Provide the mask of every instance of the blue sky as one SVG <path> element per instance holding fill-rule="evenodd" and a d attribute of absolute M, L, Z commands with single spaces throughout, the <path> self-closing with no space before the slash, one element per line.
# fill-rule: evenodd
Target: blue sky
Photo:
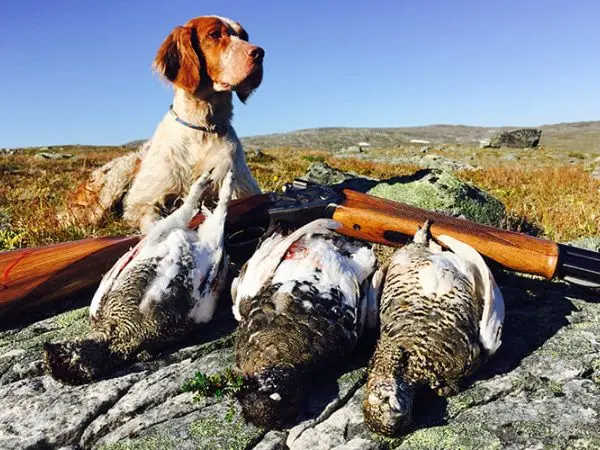
<path fill-rule="evenodd" d="M 173 28 L 198 15 L 219 14 L 240 21 L 249 32 L 251 41 L 266 48 L 264 83 L 246 105 L 236 104 L 234 124 L 240 136 L 270 133 L 325 126 L 407 126 L 440 123 L 479 125 L 527 125 L 600 119 L 600 26 L 600 2 L 589 0 L 572 1 L 390 0 L 223 1 L 59 0 L 2 0 L 0 8 L 0 147 L 70 144 L 117 144 L 150 136 L 170 103 L 171 91 L 151 70 L 151 62 L 161 42 Z"/>

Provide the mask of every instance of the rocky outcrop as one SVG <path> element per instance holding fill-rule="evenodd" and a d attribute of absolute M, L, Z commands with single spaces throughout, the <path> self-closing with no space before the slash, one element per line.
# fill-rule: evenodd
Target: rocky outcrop
<path fill-rule="evenodd" d="M 495 274 L 505 298 L 507 312 L 502 346 L 498 354 L 466 382 L 459 394 L 444 401 L 424 393 L 418 397 L 414 428 L 393 440 L 373 434 L 364 425 L 361 407 L 366 364 L 375 342 L 368 335 L 344 365 L 322 374 L 306 392 L 303 413 L 288 430 L 262 430 L 244 422 L 238 403 L 230 397 L 194 399 L 194 394 L 182 390 L 182 384 L 198 371 L 214 374 L 234 365 L 233 344 L 234 323 L 229 304 L 222 302 L 213 322 L 199 329 L 194 339 L 168 351 L 140 361 L 102 381 L 78 387 L 63 385 L 44 374 L 41 359 L 43 342 L 81 336 L 89 330 L 86 307 L 0 332 L 0 449 L 82 448 L 122 450 L 129 449 L 331 449 L 360 450 L 386 448 L 414 449 L 563 448 L 599 448 L 600 442 L 600 307 L 598 292 L 496 270 Z M 383 195 L 410 198 L 406 185 L 418 186 L 427 201 L 447 191 L 463 197 L 470 190 L 442 173 L 426 172 L 381 183 L 339 172 L 329 173 L 321 166 L 321 174 Z M 474 214 L 490 224 L 499 217 L 482 207 Z M 469 209 L 458 197 L 449 209 L 466 214 Z M 494 201 L 480 199 L 477 193 L 472 208 Z M 586 245 L 595 246 L 598 240 L 589 240 Z"/>
<path fill-rule="evenodd" d="M 35 153 L 35 158 L 40 159 L 56 160 L 63 159 L 69 159 L 73 158 L 73 154 L 46 152 Z"/>
<path fill-rule="evenodd" d="M 473 170 L 478 168 L 468 163 L 456 160 L 437 154 L 427 154 L 428 150 L 422 151 L 429 148 L 425 147 L 419 152 L 426 155 L 404 156 L 398 156 L 384 157 L 374 156 L 367 152 L 355 153 L 341 152 L 335 154 L 336 158 L 348 158 L 364 160 L 377 163 L 411 165 L 426 169 L 453 170 L 451 171 L 464 170 Z"/>
<path fill-rule="evenodd" d="M 511 148 L 530 148 L 537 147 L 541 138 L 542 130 L 534 128 L 521 128 L 499 133 L 491 137 L 488 146 L 494 148 L 508 147 Z"/>

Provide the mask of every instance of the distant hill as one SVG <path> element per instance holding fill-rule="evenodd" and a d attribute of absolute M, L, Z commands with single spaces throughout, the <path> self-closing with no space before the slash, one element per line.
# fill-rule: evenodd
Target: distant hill
<path fill-rule="evenodd" d="M 424 140 L 436 144 L 451 144 L 478 145 L 480 140 L 487 139 L 493 134 L 500 131 L 518 128 L 517 126 L 493 127 L 481 127 L 458 125 L 435 125 L 412 127 L 382 128 L 356 128 L 334 127 L 307 129 L 283 133 L 246 137 L 240 138 L 245 147 L 261 147 L 265 148 L 286 147 L 325 149 L 335 150 L 362 142 L 367 142 L 376 147 L 391 147 L 408 144 L 412 140 Z M 546 125 L 539 127 L 543 130 L 541 144 L 558 149 L 585 151 L 592 149 L 600 149 L 600 121 L 589 121 Z M 127 147 L 135 148 L 140 146 L 145 140 L 134 140 L 123 145 Z"/>
<path fill-rule="evenodd" d="M 391 147 L 407 144 L 412 140 L 424 140 L 436 144 L 467 144 L 478 145 L 480 140 L 489 138 L 493 134 L 500 131 L 518 128 L 517 126 L 495 127 L 480 127 L 457 125 L 432 125 L 428 126 L 388 128 L 350 128 L 336 127 L 307 129 L 290 132 L 248 137 L 243 137 L 242 141 L 245 146 L 270 148 L 286 146 L 301 148 L 324 148 L 333 150 L 363 142 L 367 142 L 376 147 Z M 543 130 L 541 144 L 558 149 L 570 149 L 584 151 L 591 148 L 600 148 L 600 121 L 568 123 L 545 125 L 539 127 Z"/>
<path fill-rule="evenodd" d="M 140 140 L 136 140 L 125 143 L 125 144 L 122 145 L 127 148 L 130 148 L 134 149 L 139 147 L 147 140 L 145 139 L 138 139 Z"/>

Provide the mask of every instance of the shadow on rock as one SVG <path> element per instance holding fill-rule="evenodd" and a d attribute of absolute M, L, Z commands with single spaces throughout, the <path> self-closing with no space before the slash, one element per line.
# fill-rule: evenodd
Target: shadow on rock
<path fill-rule="evenodd" d="M 576 298 L 594 302 L 598 301 L 597 294 L 589 290 L 564 283 L 557 283 L 535 278 L 527 278 L 516 274 L 502 271 L 497 273 L 497 280 L 504 296 L 506 312 L 503 331 L 502 346 L 495 356 L 474 375 L 476 379 L 487 379 L 500 374 L 504 374 L 518 367 L 523 359 L 532 354 L 563 327 L 569 324 L 567 317 L 576 309 L 569 298 Z"/>
<path fill-rule="evenodd" d="M 366 381 L 366 367 L 376 345 L 376 335 L 371 332 L 367 332 L 360 340 L 352 353 L 337 363 L 314 371 L 307 389 L 306 396 L 300 408 L 300 413 L 292 425 L 293 426 L 303 421 L 320 418 L 324 418 L 323 414 L 327 415 L 343 406 Z"/>

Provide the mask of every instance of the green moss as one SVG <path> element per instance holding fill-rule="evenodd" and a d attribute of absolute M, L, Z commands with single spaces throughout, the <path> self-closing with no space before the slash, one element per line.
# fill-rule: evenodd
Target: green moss
<path fill-rule="evenodd" d="M 402 449 L 421 450 L 446 450 L 450 449 L 461 450 L 499 449 L 503 448 L 501 440 L 493 434 L 492 431 L 484 426 L 460 424 L 453 424 L 453 425 L 434 427 L 416 431 L 407 437 L 398 448 Z"/>
<path fill-rule="evenodd" d="M 76 324 L 80 321 L 87 321 L 89 316 L 89 312 L 88 307 L 81 308 L 66 312 L 56 316 L 55 322 L 59 327 L 64 328 L 72 326 Z"/>
<path fill-rule="evenodd" d="M 361 381 L 366 380 L 366 368 L 360 368 L 355 370 L 345 373 L 339 377 L 338 382 L 339 386 L 352 386 Z"/>
<path fill-rule="evenodd" d="M 370 439 L 380 444 L 385 449 L 394 449 L 401 445 L 403 441 L 403 438 L 388 437 L 375 433 L 370 433 Z"/>
<path fill-rule="evenodd" d="M 87 307 L 69 311 L 58 315 L 47 322 L 33 324 L 18 331 L 0 333 L 0 352 L 6 348 L 15 349 L 13 348 L 32 349 L 41 348 L 42 344 L 51 340 L 74 339 L 82 337 L 88 333 L 90 329 L 89 322 L 87 318 Z"/>
<path fill-rule="evenodd" d="M 515 380 L 512 382 L 513 388 L 516 391 L 523 392 L 530 398 L 560 397 L 565 395 L 563 389 L 563 385 L 557 381 L 544 377 L 539 377 L 530 373 L 526 373 L 523 377 Z"/>
<path fill-rule="evenodd" d="M 435 171 L 419 180 L 407 183 L 381 183 L 372 188 L 368 193 L 372 195 L 430 210 L 440 211 L 453 215 L 463 215 L 468 219 L 480 223 L 496 226 L 500 225 L 505 215 L 505 209 L 500 201 L 482 191 L 464 183 L 447 171 Z"/>
<path fill-rule="evenodd" d="M 221 414 L 213 414 L 205 416 L 190 424 L 189 431 L 196 441 L 201 442 L 201 448 L 209 450 L 215 449 L 240 450 L 248 448 L 257 438 L 258 434 L 256 429 L 246 426 L 243 418 L 237 409 L 233 409 L 230 405 L 224 416 Z"/>
<path fill-rule="evenodd" d="M 305 155 L 307 156 L 303 156 L 302 159 L 311 162 L 318 162 L 322 163 L 325 162 L 325 157 L 321 155 Z"/>
<path fill-rule="evenodd" d="M 194 356 L 194 359 L 197 359 L 208 354 L 221 349 L 232 347 L 234 343 L 235 339 L 235 332 L 225 336 L 205 343 L 199 346 Z"/>
<path fill-rule="evenodd" d="M 490 392 L 486 387 L 475 386 L 467 390 L 449 398 L 447 409 L 447 416 L 450 418 L 454 418 L 464 411 L 474 406 L 483 404 L 490 399 Z"/>
<path fill-rule="evenodd" d="M 166 434 L 157 434 L 159 433 L 141 438 L 128 440 L 112 444 L 107 444 L 99 446 L 99 450 L 175 450 L 179 448 L 180 440 L 175 440 Z"/>

